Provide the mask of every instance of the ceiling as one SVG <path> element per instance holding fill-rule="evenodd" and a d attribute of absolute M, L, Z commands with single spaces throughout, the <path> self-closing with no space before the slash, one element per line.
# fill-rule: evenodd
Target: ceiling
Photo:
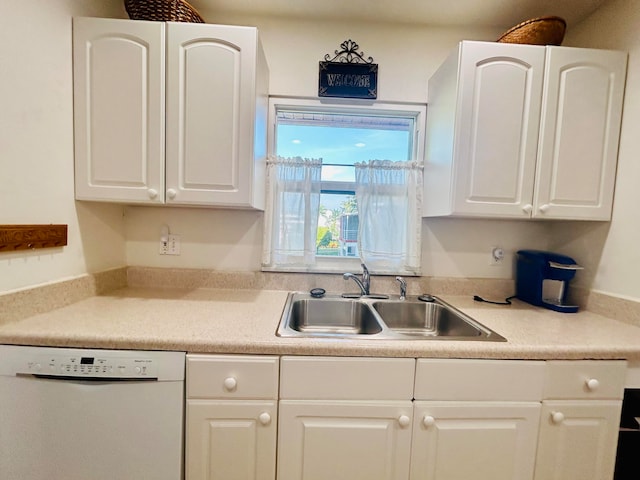
<path fill-rule="evenodd" d="M 562 16 L 570 26 L 579 23 L 608 0 L 188 0 L 205 18 L 213 16 L 216 12 L 234 15 L 264 15 L 297 18 L 311 18 L 356 21 L 420 24 L 437 26 L 466 25 L 507 28 L 529 18 L 548 15 Z"/>

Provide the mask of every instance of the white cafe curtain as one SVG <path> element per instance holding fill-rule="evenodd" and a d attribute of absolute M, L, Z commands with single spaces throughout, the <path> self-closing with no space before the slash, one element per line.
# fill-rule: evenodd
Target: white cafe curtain
<path fill-rule="evenodd" d="M 356 190 L 359 218 L 359 232 L 358 237 L 360 257 L 367 266 L 380 273 L 420 273 L 420 263 L 422 184 L 422 166 L 415 162 L 395 162 L 387 160 L 372 160 L 355 164 Z"/>
<path fill-rule="evenodd" d="M 315 159 L 274 157 L 269 160 L 267 166 L 268 171 L 267 204 L 265 212 L 265 232 L 263 256 L 263 267 L 281 266 L 298 267 L 312 266 L 315 262 L 317 225 L 320 201 L 322 159 Z"/>

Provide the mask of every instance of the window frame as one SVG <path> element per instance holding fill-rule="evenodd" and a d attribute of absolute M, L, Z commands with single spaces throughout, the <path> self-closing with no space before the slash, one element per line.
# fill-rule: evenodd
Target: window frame
<path fill-rule="evenodd" d="M 411 151 L 412 156 L 411 160 L 424 164 L 426 129 L 426 104 L 405 102 L 387 102 L 332 99 L 324 100 L 310 98 L 277 96 L 270 96 L 268 109 L 267 150 L 269 157 L 275 156 L 277 150 L 276 133 L 277 113 L 278 109 L 292 109 L 302 111 L 318 111 L 339 114 L 408 116 L 414 118 L 413 145 Z M 262 266 L 262 271 L 275 272 L 341 273 L 352 271 L 357 272 L 361 270 L 361 260 L 357 257 L 333 257 L 316 255 L 316 263 L 313 267 L 291 266 Z M 419 273 L 403 271 L 401 272 L 381 272 L 376 274 L 419 276 Z M 332 184 L 339 184 L 344 188 L 349 182 L 338 182 L 324 181 L 322 185 L 328 187 Z M 266 232 L 265 239 L 269 236 L 270 232 Z M 355 188 L 355 182 L 351 185 Z"/>

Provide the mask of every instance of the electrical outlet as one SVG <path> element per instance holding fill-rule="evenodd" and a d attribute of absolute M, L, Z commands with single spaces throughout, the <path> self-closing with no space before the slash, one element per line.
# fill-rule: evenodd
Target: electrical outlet
<path fill-rule="evenodd" d="M 161 240 L 160 242 L 160 246 L 159 255 L 180 255 L 180 235 L 168 234 L 166 242 Z"/>
<path fill-rule="evenodd" d="M 493 266 L 497 266 L 502 264 L 504 259 L 504 252 L 503 248 L 498 246 L 493 246 L 490 255 L 490 265 Z"/>

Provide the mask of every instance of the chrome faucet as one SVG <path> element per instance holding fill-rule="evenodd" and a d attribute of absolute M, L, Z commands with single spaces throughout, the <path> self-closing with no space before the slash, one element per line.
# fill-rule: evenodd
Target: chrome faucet
<path fill-rule="evenodd" d="M 362 280 L 358 278 L 355 274 L 351 273 L 344 273 L 342 277 L 346 280 L 349 279 L 353 279 L 360 289 L 362 296 L 366 296 L 370 294 L 370 274 L 365 264 L 363 262 L 361 265 L 363 269 Z"/>
<path fill-rule="evenodd" d="M 407 284 L 405 280 L 400 276 L 398 276 L 394 279 L 400 283 L 400 295 L 399 299 L 401 300 L 405 300 L 406 298 L 406 294 Z"/>

